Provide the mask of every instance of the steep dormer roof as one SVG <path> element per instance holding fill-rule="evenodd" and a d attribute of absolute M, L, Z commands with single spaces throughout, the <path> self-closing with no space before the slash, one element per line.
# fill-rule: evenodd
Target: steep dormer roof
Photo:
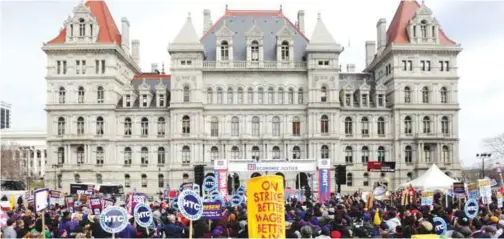
<path fill-rule="evenodd" d="M 189 14 L 186 22 L 177 35 L 169 47 L 169 52 L 176 51 L 203 51 L 203 47 L 200 42 L 199 38 L 194 27 L 190 14 Z"/>
<path fill-rule="evenodd" d="M 260 37 L 264 36 L 264 34 L 260 28 L 257 25 L 255 21 L 256 20 L 253 20 L 253 24 L 251 28 L 245 33 L 246 36 L 253 37 Z"/>
<path fill-rule="evenodd" d="M 289 37 L 289 38 L 293 36 L 293 33 L 287 26 L 285 19 L 284 18 L 283 26 L 276 34 L 277 37 Z"/>
<path fill-rule="evenodd" d="M 99 26 L 99 30 L 97 42 L 100 43 L 115 43 L 121 46 L 121 35 L 115 23 L 107 5 L 104 0 L 91 0 L 93 1 L 88 1 L 84 4 L 89 10 L 92 16 L 95 17 L 97 22 Z M 48 44 L 58 44 L 65 43 L 66 35 L 66 27 L 60 31 L 58 36 L 48 42 Z M 81 4 L 74 10 L 79 11 L 83 11 Z"/>
<path fill-rule="evenodd" d="M 316 25 L 312 36 L 306 50 L 308 51 L 313 51 L 336 52 L 340 52 L 344 49 L 335 41 L 333 37 L 328 30 L 323 22 L 319 13 Z"/>
<path fill-rule="evenodd" d="M 369 91 L 370 89 L 370 85 L 365 82 L 363 82 L 359 87 L 360 90 L 363 91 Z"/>

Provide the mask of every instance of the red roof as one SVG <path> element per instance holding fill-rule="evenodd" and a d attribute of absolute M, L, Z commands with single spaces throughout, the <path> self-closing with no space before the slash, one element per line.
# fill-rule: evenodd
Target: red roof
<path fill-rule="evenodd" d="M 90 8 L 90 12 L 96 19 L 99 26 L 99 30 L 97 42 L 102 43 L 115 43 L 119 45 L 121 44 L 121 35 L 115 23 L 107 5 L 104 0 L 90 0 L 85 3 L 86 6 Z M 48 42 L 50 44 L 60 43 L 64 43 L 66 38 L 66 28 L 62 29 L 58 36 Z"/>
<path fill-rule="evenodd" d="M 278 10 L 229 10 L 227 8 L 224 14 L 214 25 L 209 28 L 201 38 L 202 39 L 215 28 L 218 24 L 224 17 L 233 16 L 254 15 L 271 16 L 275 16 L 280 17 L 285 19 L 287 23 L 288 23 L 300 33 L 302 37 L 303 37 L 308 41 L 309 41 L 307 37 L 305 36 L 303 32 L 300 31 L 298 27 L 294 24 L 284 15 L 283 14 L 282 9 Z"/>
<path fill-rule="evenodd" d="M 169 80 L 171 79 L 171 75 L 154 73 L 143 73 L 135 75 L 134 76 L 133 80 L 143 80 L 144 78 L 147 79 L 158 79 L 162 78 L 163 79 Z"/>
<path fill-rule="evenodd" d="M 396 43 L 410 43 L 407 32 L 407 28 L 410 20 L 412 19 L 417 9 L 418 9 L 422 6 L 416 1 L 402 0 L 399 5 L 397 9 L 393 19 L 387 31 L 387 44 Z M 443 31 L 444 30 L 439 29 L 439 40 L 441 44 L 452 45 L 456 43 L 448 38 Z"/>

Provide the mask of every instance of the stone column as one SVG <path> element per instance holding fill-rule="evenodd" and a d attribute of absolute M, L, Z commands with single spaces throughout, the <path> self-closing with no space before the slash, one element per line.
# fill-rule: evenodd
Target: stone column
<path fill-rule="evenodd" d="M 38 172 L 38 161 L 39 159 L 37 153 L 38 149 L 36 148 L 33 149 L 34 153 L 34 160 L 33 158 L 34 162 L 34 175 L 37 176 Z"/>
<path fill-rule="evenodd" d="M 45 174 L 45 155 L 46 149 L 43 149 L 41 153 L 41 176 L 43 177 Z"/>

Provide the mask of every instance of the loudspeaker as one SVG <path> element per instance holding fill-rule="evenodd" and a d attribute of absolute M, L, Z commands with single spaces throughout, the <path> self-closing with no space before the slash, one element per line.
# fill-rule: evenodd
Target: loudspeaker
<path fill-rule="evenodd" d="M 336 166 L 335 175 L 336 183 L 339 184 L 346 184 L 346 165 L 338 165 Z"/>
<path fill-rule="evenodd" d="M 194 168 L 194 183 L 199 185 L 200 187 L 200 195 L 202 195 L 203 184 L 204 176 L 204 165 L 195 165 Z"/>

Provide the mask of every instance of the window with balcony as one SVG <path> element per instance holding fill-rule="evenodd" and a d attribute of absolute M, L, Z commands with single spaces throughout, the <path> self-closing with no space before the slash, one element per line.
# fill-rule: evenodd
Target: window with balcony
<path fill-rule="evenodd" d="M 367 117 L 362 117 L 361 122 L 361 133 L 363 137 L 369 137 L 369 121 Z"/>
<path fill-rule="evenodd" d="M 327 145 L 323 145 L 322 147 L 321 145 L 321 159 L 328 159 L 329 157 L 329 147 Z"/>
<path fill-rule="evenodd" d="M 260 123 L 259 118 L 257 117 L 253 117 L 252 120 L 252 135 L 255 136 L 259 136 L 260 132 L 260 127 L 259 129 Z"/>
<path fill-rule="evenodd" d="M 165 128 L 166 122 L 164 117 L 159 117 L 158 120 L 157 125 L 157 129 L 158 127 L 157 132 L 158 136 L 165 136 Z"/>
<path fill-rule="evenodd" d="M 345 149 L 345 162 L 348 164 L 352 164 L 353 162 L 353 152 L 352 147 L 348 146 Z"/>
<path fill-rule="evenodd" d="M 191 152 L 189 146 L 183 146 L 182 151 L 182 163 L 187 164 L 189 164 L 191 160 Z"/>
<path fill-rule="evenodd" d="M 441 128 L 442 134 L 447 135 L 449 135 L 450 132 L 449 127 L 449 120 L 447 116 L 443 116 L 441 120 Z"/>
<path fill-rule="evenodd" d="M 146 117 L 143 117 L 141 120 L 141 136 L 148 136 L 148 129 L 149 125 L 148 120 Z"/>
<path fill-rule="evenodd" d="M 281 57 L 282 61 L 289 61 L 289 43 L 287 41 L 283 41 L 281 45 Z"/>
<path fill-rule="evenodd" d="M 368 106 L 368 94 L 362 94 L 361 99 L 361 106 L 366 107 Z"/>
<path fill-rule="evenodd" d="M 351 94 L 346 94 L 345 97 L 345 106 L 349 106 L 350 108 L 351 104 Z"/>
<path fill-rule="evenodd" d="M 149 152 L 147 147 L 142 147 L 141 150 L 141 165 L 144 166 L 148 165 L 149 163 Z"/>
<path fill-rule="evenodd" d="M 363 146 L 361 150 L 361 161 L 363 164 L 367 164 L 369 161 L 369 148 L 367 146 Z"/>
<path fill-rule="evenodd" d="M 130 147 L 126 147 L 124 151 L 124 165 L 131 165 L 132 163 L 132 151 Z"/>
<path fill-rule="evenodd" d="M 104 88 L 101 86 L 100 85 L 97 89 L 97 103 L 102 104 L 100 103 L 104 103 L 105 93 Z"/>
<path fill-rule="evenodd" d="M 165 163 L 165 159 L 166 157 L 165 152 L 166 154 L 164 147 L 159 147 L 157 153 L 158 165 L 164 165 Z"/>
<path fill-rule="evenodd" d="M 235 116 L 233 118 L 232 116 L 231 125 L 231 135 L 234 136 L 239 136 L 239 118 Z"/>
<path fill-rule="evenodd" d="M 132 121 L 128 116 L 126 119 L 125 117 L 124 128 L 124 135 L 127 136 L 131 136 L 132 132 Z"/>
<path fill-rule="evenodd" d="M 77 163 L 78 165 L 83 164 L 84 164 L 85 161 L 84 148 L 81 146 L 77 148 Z"/>
<path fill-rule="evenodd" d="M 423 119 L 423 133 L 426 134 L 430 134 L 431 132 L 431 121 L 429 117 L 427 116 L 426 115 Z"/>
<path fill-rule="evenodd" d="M 80 86 L 78 89 L 78 103 L 80 104 L 84 103 L 85 97 L 85 92 L 84 87 Z"/>
<path fill-rule="evenodd" d="M 220 51 L 221 49 L 220 55 L 221 53 L 221 60 L 224 61 L 228 61 L 229 59 L 229 45 L 227 41 L 222 41 L 221 44 Z"/>
<path fill-rule="evenodd" d="M 327 115 L 322 115 L 320 121 L 321 133 L 324 134 L 328 134 L 329 132 L 329 119 Z"/>
<path fill-rule="evenodd" d="M 345 120 L 345 134 L 348 138 L 349 137 L 353 135 L 353 123 L 351 118 L 350 117 L 346 117 Z"/>
<path fill-rule="evenodd" d="M 146 94 L 145 94 L 143 95 L 142 96 L 142 107 L 147 107 L 148 105 L 148 98 Z"/>
<path fill-rule="evenodd" d="M 64 147 L 59 147 L 57 153 L 58 164 L 64 164 L 65 162 L 65 152 Z"/>
<path fill-rule="evenodd" d="M 84 117 L 79 117 L 77 120 L 77 135 L 84 135 L 85 129 L 85 122 L 83 118 Z"/>
<path fill-rule="evenodd" d="M 237 146 L 233 146 L 231 149 L 231 159 L 239 159 L 240 157 L 240 152 L 238 147 Z"/>
<path fill-rule="evenodd" d="M 300 121 L 298 117 L 294 117 L 292 123 L 292 134 L 295 136 L 300 136 Z"/>
<path fill-rule="evenodd" d="M 412 163 L 413 153 L 411 146 L 410 147 L 409 145 L 405 147 L 405 163 L 409 164 Z"/>
<path fill-rule="evenodd" d="M 260 151 L 258 146 L 253 146 L 251 152 L 252 152 L 252 156 L 251 154 L 253 160 L 259 161 L 260 157 Z"/>
<path fill-rule="evenodd" d="M 66 91 L 64 87 L 60 87 L 59 90 L 59 103 L 61 104 L 65 104 L 66 100 Z"/>
<path fill-rule="evenodd" d="M 126 95 L 125 98 L 125 103 L 126 107 L 131 107 L 131 96 L 130 95 Z"/>
<path fill-rule="evenodd" d="M 412 135 L 412 121 L 410 116 L 406 116 L 404 122 L 405 127 L 404 130 L 405 134 L 408 136 Z"/>
<path fill-rule="evenodd" d="M 218 125 L 219 123 L 217 117 L 213 117 L 212 116 L 210 125 L 211 131 L 211 137 L 218 137 L 219 135 L 219 125 Z"/>
<path fill-rule="evenodd" d="M 96 124 L 96 134 L 99 135 L 103 135 L 104 133 L 104 121 L 102 117 L 97 117 Z"/>
<path fill-rule="evenodd" d="M 422 92 L 422 103 L 429 103 L 429 88 L 427 87 L 423 87 Z"/>
<path fill-rule="evenodd" d="M 104 163 L 104 151 L 102 147 L 97 147 L 96 154 L 96 164 L 99 165 L 103 165 Z"/>
<path fill-rule="evenodd" d="M 442 87 L 440 91 L 440 93 L 441 103 L 444 104 L 448 103 L 448 92 L 446 87 Z"/>
<path fill-rule="evenodd" d="M 185 115 L 184 117 L 183 115 L 182 122 L 182 134 L 190 134 L 190 120 L 189 116 Z"/>
<path fill-rule="evenodd" d="M 212 146 L 214 147 L 211 147 L 210 154 L 210 158 L 212 162 L 213 162 L 219 158 L 219 151 L 217 147 L 216 146 Z"/>
<path fill-rule="evenodd" d="M 379 107 L 383 107 L 385 104 L 385 98 L 383 94 L 379 94 L 378 97 L 378 105 Z"/>
<path fill-rule="evenodd" d="M 292 158 L 295 159 L 301 159 L 301 151 L 299 147 L 298 146 L 294 146 L 292 152 L 293 153 Z"/>
<path fill-rule="evenodd" d="M 385 148 L 383 146 L 379 146 L 378 149 L 378 153 L 377 158 L 379 162 L 385 162 L 385 153 L 386 155 Z"/>
<path fill-rule="evenodd" d="M 258 42 L 254 40 L 253 42 L 252 40 L 251 49 L 251 61 L 259 61 L 259 46 Z"/>
<path fill-rule="evenodd" d="M 63 117 L 59 117 L 58 120 L 58 136 L 66 135 L 65 134 L 65 119 Z"/>
<path fill-rule="evenodd" d="M 385 122 L 384 118 L 380 117 L 379 117 L 377 121 L 377 130 L 378 136 L 383 137 L 385 136 Z"/>

